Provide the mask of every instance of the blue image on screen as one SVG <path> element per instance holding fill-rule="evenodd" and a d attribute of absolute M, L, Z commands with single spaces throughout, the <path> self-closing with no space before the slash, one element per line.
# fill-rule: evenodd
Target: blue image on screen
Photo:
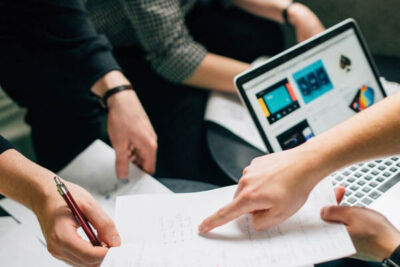
<path fill-rule="evenodd" d="M 318 98 L 333 89 L 333 85 L 325 68 L 322 60 L 318 60 L 318 61 L 295 73 L 293 76 L 302 95 L 304 102 L 307 104 Z"/>
<path fill-rule="evenodd" d="M 271 114 L 273 114 L 277 112 L 283 108 L 289 105 L 293 102 L 285 86 L 280 86 L 267 94 L 263 96 L 264 100 L 266 103 L 268 107 Z"/>

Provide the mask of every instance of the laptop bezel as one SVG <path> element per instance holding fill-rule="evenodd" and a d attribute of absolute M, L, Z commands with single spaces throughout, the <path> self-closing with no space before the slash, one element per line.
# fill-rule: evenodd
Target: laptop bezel
<path fill-rule="evenodd" d="M 256 126 L 269 153 L 273 153 L 274 151 L 269 141 L 267 134 L 262 127 L 250 102 L 243 87 L 244 84 L 262 75 L 284 63 L 331 39 L 344 32 L 350 29 L 353 29 L 360 43 L 365 56 L 372 70 L 375 79 L 383 96 L 386 97 L 387 95 L 380 80 L 379 72 L 376 66 L 369 49 L 358 25 L 354 19 L 348 19 L 334 26 L 306 41 L 298 44 L 287 50 L 271 58 L 264 63 L 236 76 L 234 80 L 235 85 L 240 97 L 250 114 Z"/>

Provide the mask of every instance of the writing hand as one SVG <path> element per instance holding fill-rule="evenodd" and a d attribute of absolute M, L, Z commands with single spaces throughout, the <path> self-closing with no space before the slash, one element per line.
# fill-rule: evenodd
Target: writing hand
<path fill-rule="evenodd" d="M 54 194 L 44 195 L 35 200 L 34 211 L 39 221 L 44 236 L 46 240 L 48 251 L 55 257 L 71 265 L 76 266 L 94 267 L 100 265 L 108 250 L 107 247 L 95 247 L 89 242 L 84 240 L 77 232 L 79 226 L 63 198 L 58 194 L 57 190 L 53 189 Z M 78 205 L 89 221 L 97 231 L 98 235 L 98 239 L 108 247 L 114 247 L 120 245 L 120 237 L 113 222 L 106 214 L 101 207 L 92 197 L 88 192 L 77 185 L 65 182 L 66 185 L 75 199 Z"/>

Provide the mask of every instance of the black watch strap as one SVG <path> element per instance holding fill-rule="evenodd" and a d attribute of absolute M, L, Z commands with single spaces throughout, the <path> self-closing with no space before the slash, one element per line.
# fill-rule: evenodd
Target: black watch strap
<path fill-rule="evenodd" d="M 289 18 L 288 11 L 288 10 L 295 2 L 296 1 L 292 1 L 282 12 L 282 16 L 285 24 L 287 25 L 291 25 Z"/>
<path fill-rule="evenodd" d="M 384 260 L 383 263 L 384 266 L 389 267 L 400 267 L 400 245 L 399 245 L 389 258 Z"/>
<path fill-rule="evenodd" d="M 102 98 L 99 98 L 100 105 L 104 108 L 108 108 L 107 102 L 110 97 L 115 94 L 125 90 L 133 90 L 133 89 L 132 85 L 122 85 L 113 88 L 107 91 Z"/>

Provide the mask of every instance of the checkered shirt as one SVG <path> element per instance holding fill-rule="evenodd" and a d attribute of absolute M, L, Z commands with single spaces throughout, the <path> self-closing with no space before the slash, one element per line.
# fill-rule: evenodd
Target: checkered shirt
<path fill-rule="evenodd" d="M 172 82 L 179 83 L 190 77 L 200 64 L 204 58 L 207 52 L 204 46 L 194 41 L 185 24 L 185 15 L 189 12 L 196 2 L 196 0 L 83 0 L 94 24 L 98 32 L 106 34 L 115 47 L 122 46 L 139 45 L 145 50 L 147 59 L 157 74 Z M 225 2 L 228 0 L 220 0 Z"/>

